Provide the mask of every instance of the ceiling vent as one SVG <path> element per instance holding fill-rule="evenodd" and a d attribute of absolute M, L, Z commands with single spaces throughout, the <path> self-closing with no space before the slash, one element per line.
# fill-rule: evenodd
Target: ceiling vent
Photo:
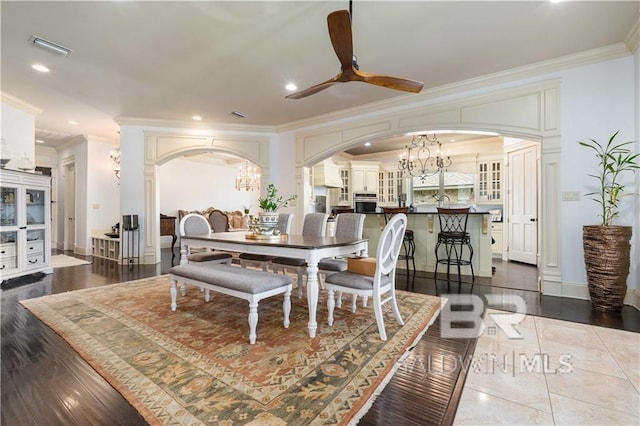
<path fill-rule="evenodd" d="M 66 56 L 72 53 L 72 50 L 68 48 L 52 42 L 37 36 L 33 35 L 28 40 L 33 44 L 39 47 L 43 48 L 59 55 Z"/>

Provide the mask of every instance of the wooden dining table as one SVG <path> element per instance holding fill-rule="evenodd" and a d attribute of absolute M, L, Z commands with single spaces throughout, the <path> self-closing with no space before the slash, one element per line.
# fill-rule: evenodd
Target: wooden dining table
<path fill-rule="evenodd" d="M 317 328 L 316 315 L 319 291 L 318 272 L 318 262 L 324 258 L 356 254 L 362 256 L 367 256 L 368 248 L 368 240 L 342 237 L 315 237 L 299 235 L 286 235 L 271 239 L 255 239 L 249 234 L 245 232 L 222 232 L 199 235 L 188 235 L 181 237 L 181 264 L 187 263 L 187 253 L 189 253 L 189 246 L 200 247 L 206 247 L 220 250 L 282 257 L 299 258 L 305 259 L 307 266 L 307 298 L 309 314 L 308 328 L 310 337 L 315 337 Z"/>

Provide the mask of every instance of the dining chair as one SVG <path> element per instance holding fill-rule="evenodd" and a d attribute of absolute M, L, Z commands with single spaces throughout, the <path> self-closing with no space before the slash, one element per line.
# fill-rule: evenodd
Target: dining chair
<path fill-rule="evenodd" d="M 363 234 L 364 222 L 367 215 L 360 213 L 339 213 L 336 218 L 336 224 L 335 237 L 344 237 L 348 238 L 361 239 Z M 347 263 L 346 258 L 326 258 L 321 260 L 318 264 L 318 275 L 320 282 L 320 286 L 324 288 L 323 282 L 321 279 L 335 273 L 347 270 Z M 352 311 L 355 312 L 357 296 L 353 296 Z M 338 296 L 338 307 L 341 307 L 341 293 Z M 366 299 L 362 302 L 366 305 Z"/>
<path fill-rule="evenodd" d="M 416 248 L 414 235 L 414 231 L 408 228 L 405 232 L 403 239 L 403 252 L 398 259 L 406 261 L 406 272 L 408 278 L 409 272 L 409 261 L 411 261 L 414 275 L 416 270 L 415 265 L 415 254 Z M 385 223 L 394 215 L 400 213 L 406 214 L 410 208 L 406 207 L 384 207 L 383 212 Z"/>
<path fill-rule="evenodd" d="M 238 258 L 239 258 L 241 267 L 246 268 L 247 266 L 251 266 L 260 268 L 264 271 L 268 271 L 268 268 L 275 256 L 270 256 L 258 254 L 246 253 L 241 253 Z M 288 213 L 279 213 L 278 218 L 278 229 L 281 235 L 289 234 L 291 227 L 294 214 Z"/>
<path fill-rule="evenodd" d="M 389 302 L 395 318 L 400 325 L 404 324 L 396 302 L 395 285 L 396 266 L 407 225 L 407 215 L 400 213 L 389 219 L 382 232 L 378 243 L 376 255 L 376 268 L 374 276 L 363 275 L 347 271 L 337 273 L 328 276 L 325 281 L 328 292 L 327 306 L 328 310 L 328 325 L 332 326 L 334 320 L 335 298 L 335 292 L 343 292 L 359 296 L 372 297 L 373 308 L 380 337 L 383 341 L 387 340 L 382 308 L 385 303 Z M 385 299 L 381 298 L 386 295 Z"/>
<path fill-rule="evenodd" d="M 209 234 L 211 230 L 209 223 L 204 216 L 195 213 L 191 213 L 184 216 L 179 223 L 179 231 L 180 237 L 187 235 L 196 235 Z M 199 248 L 190 246 L 187 255 L 188 262 L 197 262 L 202 264 L 215 263 L 231 263 L 232 255 L 228 253 L 217 251 L 213 251 L 203 247 Z"/>
<path fill-rule="evenodd" d="M 303 293 L 302 289 L 303 285 L 303 275 L 305 275 L 307 270 L 307 265 L 304 259 L 281 257 L 275 257 L 271 262 L 272 268 L 275 273 L 281 271 L 284 275 L 288 270 L 297 274 L 298 297 L 302 298 Z M 327 222 L 329 215 L 325 213 L 309 213 L 305 215 L 302 232 L 302 236 L 310 236 L 325 237 Z"/>
<path fill-rule="evenodd" d="M 214 209 L 209 215 L 209 222 L 214 233 L 215 232 L 229 232 L 229 218 L 227 214 L 220 210 Z"/>

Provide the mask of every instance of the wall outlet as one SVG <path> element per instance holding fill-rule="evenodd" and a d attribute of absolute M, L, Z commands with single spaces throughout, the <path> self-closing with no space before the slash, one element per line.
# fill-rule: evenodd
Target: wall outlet
<path fill-rule="evenodd" d="M 92 207 L 94 210 L 98 210 L 100 208 L 100 204 L 96 204 L 98 203 L 94 204 L 93 203 Z"/>
<path fill-rule="evenodd" d="M 571 192 L 567 191 L 569 192 L 563 192 L 562 195 L 562 200 L 565 201 L 579 201 L 580 199 L 580 193 L 578 192 Z"/>

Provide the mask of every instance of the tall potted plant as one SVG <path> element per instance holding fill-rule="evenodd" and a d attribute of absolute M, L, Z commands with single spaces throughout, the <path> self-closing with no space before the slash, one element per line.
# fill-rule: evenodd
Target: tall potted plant
<path fill-rule="evenodd" d="M 587 175 L 597 179 L 598 186 L 596 191 L 586 194 L 599 204 L 601 223 L 597 225 L 583 225 L 583 246 L 589 291 L 593 307 L 599 310 L 616 310 L 622 307 L 626 291 L 626 282 L 630 266 L 630 241 L 632 233 L 632 226 L 613 225 L 614 218 L 618 215 L 619 204 L 623 196 L 630 194 L 624 194 L 624 185 L 620 183 L 622 176 L 628 172 L 634 173 L 640 167 L 637 163 L 640 153 L 633 154 L 629 148 L 633 141 L 618 143 L 614 141 L 619 131 L 613 134 L 606 145 L 601 144 L 594 140 L 578 141 L 579 144 L 594 151 L 599 162 L 599 173 Z"/>
<path fill-rule="evenodd" d="M 257 232 L 266 235 L 271 235 L 277 227 L 278 217 L 278 211 L 280 208 L 288 206 L 289 203 L 297 198 L 296 193 L 286 198 L 278 195 L 278 191 L 274 184 L 269 184 L 267 187 L 267 193 L 265 197 L 258 198 L 259 206 L 261 210 L 258 214 L 259 220 L 258 226 L 255 228 Z"/>

